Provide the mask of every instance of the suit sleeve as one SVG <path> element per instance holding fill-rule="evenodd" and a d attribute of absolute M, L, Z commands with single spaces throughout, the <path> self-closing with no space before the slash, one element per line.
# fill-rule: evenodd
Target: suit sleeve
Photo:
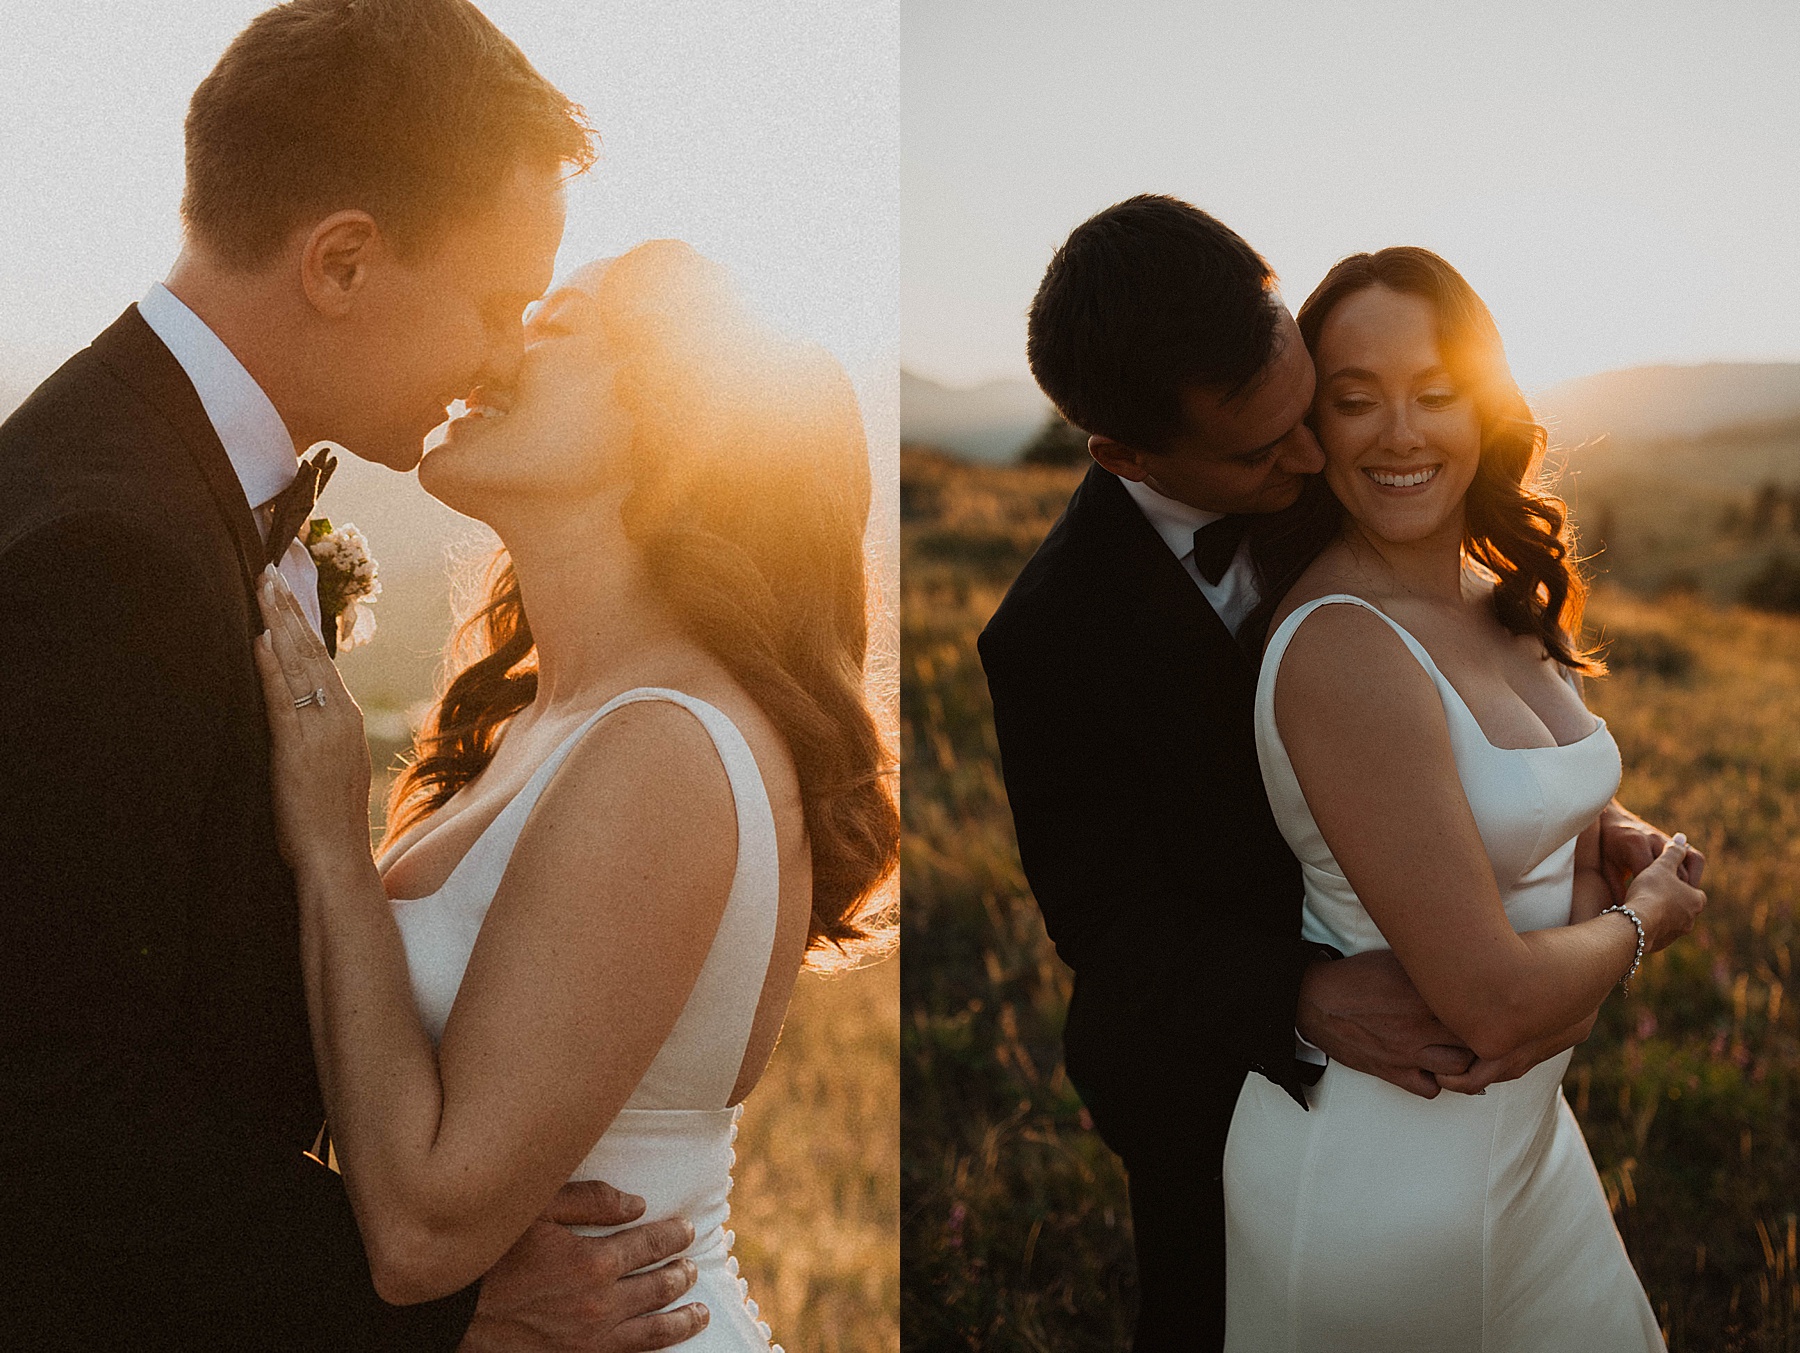
<path fill-rule="evenodd" d="M 136 1347 L 455 1348 L 472 1312 L 475 1292 L 398 1313 L 375 1297 L 352 1216 L 338 1180 L 271 1133 L 209 1113 L 182 1048 L 201 1018 L 189 981 L 208 937 L 193 934 L 189 907 L 208 837 L 207 802 L 220 749 L 218 714 L 232 642 L 177 544 L 156 539 L 120 513 L 89 513 L 55 520 L 0 554 L 0 608 L 9 644 L 0 664 L 0 959 L 0 1178 L 8 1195 L 0 1214 L 0 1305 L 21 1346 Z"/>
<path fill-rule="evenodd" d="M 1257 910 L 1237 891 L 1244 884 L 1222 866 L 1214 889 L 1202 897 L 1170 867 L 1163 831 L 1173 815 L 1151 800 L 1145 771 L 1144 730 L 1131 726 L 1133 676 L 1114 669 L 1087 636 L 1049 634 L 1017 626 L 1004 634 L 984 632 L 979 646 L 990 689 L 1003 772 L 1024 868 L 1057 951 L 1072 968 L 1108 983 L 1108 1001 L 1135 1003 L 1138 1021 L 1197 1039 L 1217 1057 L 1256 1069 L 1292 1091 L 1295 1074 L 1293 1034 L 1300 973 L 1316 951 L 1293 935 L 1276 934 L 1250 923 Z M 1217 845 L 1223 866 L 1235 843 L 1223 839 Z"/>

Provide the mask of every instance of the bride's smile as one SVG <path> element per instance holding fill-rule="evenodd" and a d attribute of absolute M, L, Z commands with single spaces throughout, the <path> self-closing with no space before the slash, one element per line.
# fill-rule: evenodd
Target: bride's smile
<path fill-rule="evenodd" d="M 1480 459 L 1480 420 L 1474 404 L 1448 370 L 1430 304 L 1422 297 L 1374 285 L 1343 300 L 1329 315 L 1320 334 L 1317 356 L 1320 379 L 1313 412 L 1315 430 L 1326 456 L 1325 478 L 1349 514 L 1367 535 L 1395 544 L 1419 542 L 1462 530 L 1462 503 Z"/>
<path fill-rule="evenodd" d="M 1364 466 L 1362 472 L 1382 488 L 1402 493 L 1410 493 L 1422 489 L 1433 480 L 1441 468 L 1441 464 L 1434 464 L 1414 471 L 1400 470 L 1382 470 Z"/>

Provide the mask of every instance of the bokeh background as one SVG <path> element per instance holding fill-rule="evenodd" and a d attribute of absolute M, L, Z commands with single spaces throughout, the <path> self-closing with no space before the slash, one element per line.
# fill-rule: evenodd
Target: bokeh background
<path fill-rule="evenodd" d="M 1024 370 L 1024 313 L 1052 250 L 1087 215 L 1140 191 L 1172 192 L 1214 212 L 1266 254 L 1295 308 L 1340 255 L 1407 242 L 1440 251 L 1493 308 L 1516 374 L 1553 435 L 1547 473 L 1570 503 L 1597 588 L 1588 623 L 1605 643 L 1613 674 L 1587 687 L 1625 756 L 1622 801 L 1706 849 L 1711 906 L 1691 939 L 1648 961 L 1630 997 L 1610 997 L 1564 1088 L 1588 1136 L 1619 1226 L 1674 1350 L 1799 1349 L 1800 1028 L 1790 999 L 1800 863 L 1800 225 L 1800 104 L 1791 95 L 1800 13 L 1789 5 L 1514 1 L 1482 7 L 1394 1 L 1075 5 L 906 0 L 902 44 L 902 740 L 905 777 L 903 1034 L 903 1345 L 911 1350 L 1126 1348 L 1135 1300 L 1125 1184 L 1060 1069 L 1060 1030 L 1069 990 L 1019 868 L 974 639 L 1079 479 L 1083 442 L 1050 413 Z"/>
<path fill-rule="evenodd" d="M 877 686 L 893 714 L 897 577 L 898 2 L 844 4 L 828 0 L 720 0 L 702 5 L 639 0 L 482 0 L 482 8 L 563 91 L 586 107 L 602 141 L 598 165 L 572 185 L 558 274 L 651 237 L 679 236 L 728 266 L 759 312 L 778 326 L 824 344 L 849 371 L 863 408 L 877 488 L 869 541 L 883 602 Z M 88 0 L 66 5 L 0 0 L 0 171 L 0 416 L 164 274 L 178 252 L 182 119 L 190 92 L 265 0 Z M 891 1350 L 898 1345 L 898 964 L 829 979 L 803 978 L 779 1049 L 744 1118 L 732 1219 L 745 1272 L 777 1338 L 794 1350 Z M 342 670 L 366 712 L 377 766 L 391 765 L 432 693 L 461 562 L 482 560 L 494 543 L 484 530 L 424 497 L 412 479 L 345 456 L 319 511 L 363 529 L 381 566 L 380 630 L 371 646 L 346 655 Z"/>

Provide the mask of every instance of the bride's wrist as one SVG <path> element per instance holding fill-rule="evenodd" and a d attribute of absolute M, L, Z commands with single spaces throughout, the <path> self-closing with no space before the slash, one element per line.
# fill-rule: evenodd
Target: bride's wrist
<path fill-rule="evenodd" d="M 1632 951 L 1628 966 L 1621 980 L 1622 987 L 1628 992 L 1631 980 L 1636 976 L 1644 957 L 1654 949 L 1652 932 L 1639 907 L 1628 902 L 1607 907 L 1600 916 L 1617 915 L 1630 926 L 1629 937 Z"/>

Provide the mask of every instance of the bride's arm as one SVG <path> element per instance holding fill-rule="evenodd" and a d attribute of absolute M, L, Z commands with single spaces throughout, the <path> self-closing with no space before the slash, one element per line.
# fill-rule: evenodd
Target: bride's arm
<path fill-rule="evenodd" d="M 457 1290 L 482 1274 L 523 1234 L 625 1103 L 679 1017 L 721 919 L 736 861 L 735 817 L 729 782 L 704 728 L 676 706 L 653 702 L 624 708 L 593 730 L 566 761 L 530 816 L 483 926 L 439 1049 L 434 1051 L 414 1005 L 400 936 L 367 846 L 367 759 L 359 717 L 347 696 L 295 710 L 287 691 L 336 680 L 328 666 L 285 674 L 268 648 L 259 654 L 271 696 L 277 811 L 299 898 L 303 966 L 319 1075 L 336 1148 L 378 1290 L 390 1302 L 415 1302 Z"/>
<path fill-rule="evenodd" d="M 1598 917 L 1613 901 L 1604 871 L 1601 842 L 1602 823 L 1598 820 L 1584 829 L 1577 839 L 1574 860 L 1574 876 L 1570 923 L 1575 924 Z"/>
<path fill-rule="evenodd" d="M 1440 1088 L 1461 1093 L 1479 1093 L 1492 1084 L 1516 1079 L 1540 1063 L 1584 1042 L 1591 1033 L 1598 1016 L 1598 1005 L 1583 1018 L 1540 1039 L 1533 1040 L 1499 1058 L 1479 1058 L 1459 1074 L 1437 1077 Z M 1571 924 L 1593 919 L 1612 901 L 1602 870 L 1599 821 L 1582 832 L 1576 844 Z"/>
<path fill-rule="evenodd" d="M 1510 925 L 1455 765 L 1441 701 L 1429 676 L 1387 625 L 1358 607 L 1326 607 L 1308 619 L 1287 649 L 1276 682 L 1276 722 L 1314 819 L 1339 865 L 1429 1007 L 1481 1058 L 1497 1059 L 1572 1027 L 1588 1016 L 1630 967 L 1637 945 L 1636 929 L 1626 917 L 1614 913 L 1570 926 L 1519 934 Z M 1644 909 L 1654 948 L 1687 928 L 1670 888 L 1658 879 Z"/>

